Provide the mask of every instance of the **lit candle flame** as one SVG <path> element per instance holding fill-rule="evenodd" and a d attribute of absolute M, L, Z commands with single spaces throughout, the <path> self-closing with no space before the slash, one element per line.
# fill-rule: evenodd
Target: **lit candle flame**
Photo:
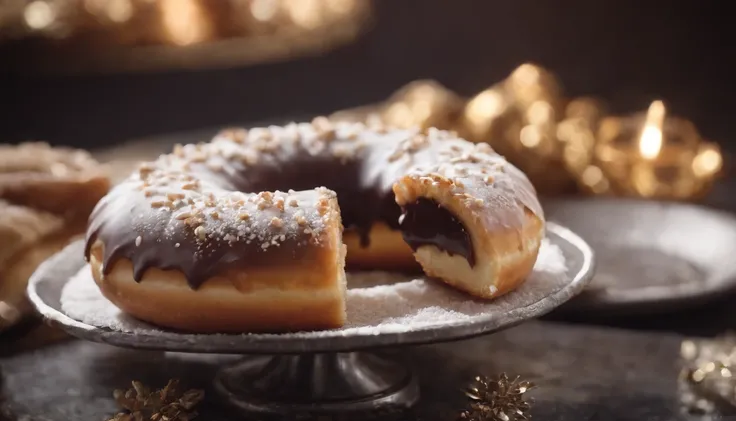
<path fill-rule="evenodd" d="M 663 140 L 663 126 L 665 115 L 665 107 L 662 101 L 653 101 L 647 112 L 645 123 L 639 141 L 639 150 L 643 158 L 650 160 L 655 159 L 659 154 L 662 148 Z"/>

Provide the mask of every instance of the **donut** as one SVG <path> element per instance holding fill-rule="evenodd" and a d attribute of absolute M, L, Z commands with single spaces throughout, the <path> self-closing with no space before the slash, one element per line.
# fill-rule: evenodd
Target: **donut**
<path fill-rule="evenodd" d="M 211 142 L 176 146 L 172 152 L 142 165 L 98 203 L 89 219 L 85 251 L 95 280 L 104 296 L 128 315 L 165 328 L 204 333 L 282 332 L 338 328 L 345 324 L 346 266 L 370 269 L 410 270 L 417 268 L 455 288 L 482 299 L 496 298 L 521 284 L 533 268 L 544 233 L 544 215 L 533 187 L 525 175 L 485 144 L 473 144 L 449 132 L 432 129 L 395 129 L 358 123 L 336 123 L 320 116 L 309 123 L 221 131 Z"/>

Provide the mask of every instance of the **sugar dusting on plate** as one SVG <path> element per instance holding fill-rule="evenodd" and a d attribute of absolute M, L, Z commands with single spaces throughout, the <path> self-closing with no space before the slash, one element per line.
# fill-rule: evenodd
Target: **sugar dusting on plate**
<path fill-rule="evenodd" d="M 458 324 L 477 318 L 501 314 L 517 308 L 531 305 L 563 288 L 569 281 L 564 256 L 559 247 L 545 239 L 542 243 L 537 261 L 530 277 L 516 290 L 494 300 L 487 301 L 474 299 L 468 295 L 449 288 L 437 280 L 388 272 L 364 272 L 348 273 L 347 314 L 347 324 L 343 328 L 326 332 L 331 335 L 378 334 L 410 331 L 420 328 Z M 61 297 L 62 311 L 68 316 L 88 325 L 124 332 L 147 334 L 160 332 L 159 328 L 135 319 L 125 314 L 103 297 L 92 278 L 89 266 L 85 265 L 64 287 Z"/>

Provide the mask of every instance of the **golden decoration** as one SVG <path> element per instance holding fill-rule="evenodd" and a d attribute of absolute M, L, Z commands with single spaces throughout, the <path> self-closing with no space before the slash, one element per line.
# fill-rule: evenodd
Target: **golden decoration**
<path fill-rule="evenodd" d="M 736 415 L 736 335 L 727 335 L 713 340 L 686 340 L 681 343 L 681 356 L 683 365 L 679 378 L 680 401 L 685 411 L 692 414 L 728 416 L 726 415 Z"/>
<path fill-rule="evenodd" d="M 457 131 L 465 134 L 469 141 L 488 143 L 497 151 L 523 170 L 541 193 L 552 194 L 569 191 L 573 186 L 573 179 L 565 169 L 562 156 L 564 147 L 556 135 L 557 122 L 561 117 L 564 100 L 561 95 L 561 87 L 555 76 L 546 70 L 534 64 L 526 63 L 517 68 L 503 81 L 481 92 L 469 100 L 464 111 L 461 126 Z"/>
<path fill-rule="evenodd" d="M 666 115 L 664 102 L 654 101 L 647 112 L 624 117 L 607 115 L 606 104 L 597 99 L 586 97 L 568 99 L 563 96 L 560 83 L 552 73 L 537 65 L 527 63 L 518 67 L 504 80 L 467 99 L 462 98 L 435 81 L 423 80 L 413 82 L 400 89 L 384 103 L 341 111 L 331 117 L 337 120 L 364 121 L 378 120 L 392 127 L 433 127 L 454 131 L 467 140 L 487 143 L 526 173 L 541 195 L 551 195 L 577 191 L 596 195 L 605 194 L 664 199 L 699 199 L 707 193 L 722 170 L 723 158 L 717 145 L 702 139 L 692 123 L 684 119 Z"/>
<path fill-rule="evenodd" d="M 371 20 L 371 3 L 361 0 L 115 0 L 8 0 L 0 2 L 0 41 L 16 40 L 26 49 L 39 50 L 38 54 L 15 65 L 38 71 L 52 72 L 101 71 L 134 71 L 179 68 L 202 68 L 252 64 L 292 58 L 301 55 L 322 52 L 353 40 Z"/>
<path fill-rule="evenodd" d="M 521 381 L 518 376 L 512 380 L 504 372 L 496 378 L 477 376 L 466 391 L 466 395 L 470 400 L 469 408 L 460 413 L 458 420 L 469 421 L 523 421 L 531 419 L 529 412 L 531 404 L 525 400 L 525 394 L 536 386 L 532 383 L 527 381 Z"/>
<path fill-rule="evenodd" d="M 132 388 L 126 391 L 115 390 L 114 395 L 118 405 L 125 410 L 107 421 L 189 421 L 197 417 L 197 412 L 193 410 L 204 398 L 204 391 L 194 389 L 183 392 L 179 389 L 179 381 L 172 378 L 162 390 L 151 391 L 148 387 L 137 381 L 132 381 Z"/>
<path fill-rule="evenodd" d="M 710 188 L 722 166 L 722 158 L 718 146 L 702 139 L 692 123 L 686 120 L 666 115 L 666 109 L 663 101 L 653 101 L 646 113 L 626 117 L 600 116 L 571 117 L 561 123 L 559 136 L 565 142 L 565 161 L 570 171 L 576 175 L 581 188 L 592 193 L 665 199 L 689 199 L 702 197 Z"/>
<path fill-rule="evenodd" d="M 410 83 L 391 96 L 380 112 L 380 119 L 389 126 L 398 127 L 410 127 L 417 126 L 423 129 L 431 127 L 444 128 L 453 128 L 457 126 L 457 121 L 462 112 L 465 101 L 456 94 L 435 81 L 427 80 L 421 80 Z"/>

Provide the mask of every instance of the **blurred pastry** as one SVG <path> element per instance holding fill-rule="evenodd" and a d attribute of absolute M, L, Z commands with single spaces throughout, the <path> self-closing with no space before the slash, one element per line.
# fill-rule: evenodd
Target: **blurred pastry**
<path fill-rule="evenodd" d="M 52 147 L 45 143 L 33 142 L 16 146 L 0 145 L 0 198 L 15 204 L 49 212 L 63 217 L 68 221 L 86 220 L 94 205 L 107 192 L 110 183 L 104 168 L 87 152 L 75 149 L 59 147 Z"/>
<path fill-rule="evenodd" d="M 89 214 L 96 203 L 109 190 L 110 184 L 104 168 L 86 152 L 67 148 L 53 148 L 43 143 L 28 143 L 17 146 L 0 145 L 0 332 L 16 324 L 31 312 L 25 296 L 25 290 L 29 277 L 42 262 L 84 232 Z"/>

